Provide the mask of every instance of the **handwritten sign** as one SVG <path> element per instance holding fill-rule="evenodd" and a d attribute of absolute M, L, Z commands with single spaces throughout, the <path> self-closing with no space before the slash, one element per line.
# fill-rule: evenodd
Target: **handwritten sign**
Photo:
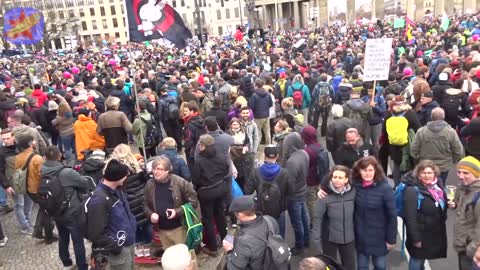
<path fill-rule="evenodd" d="M 389 71 L 391 57 L 392 43 L 392 38 L 387 38 L 383 39 L 367 39 L 366 45 L 364 69 L 363 81 L 387 80 Z"/>

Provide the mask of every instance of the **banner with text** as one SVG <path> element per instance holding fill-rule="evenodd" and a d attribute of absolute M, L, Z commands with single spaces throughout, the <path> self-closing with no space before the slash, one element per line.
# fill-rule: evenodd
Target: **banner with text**
<path fill-rule="evenodd" d="M 392 38 L 387 38 L 383 39 L 367 39 L 366 46 L 365 57 L 364 70 L 363 81 L 386 80 L 388 79 L 388 76 L 391 58 L 392 48 Z"/>

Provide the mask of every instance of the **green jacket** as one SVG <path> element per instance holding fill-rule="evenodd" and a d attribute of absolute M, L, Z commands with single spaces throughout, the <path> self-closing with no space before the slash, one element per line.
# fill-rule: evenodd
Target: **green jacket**
<path fill-rule="evenodd" d="M 134 137 L 134 140 L 138 147 L 143 148 L 144 148 L 144 139 L 146 135 L 147 130 L 147 126 L 145 122 L 140 119 L 141 118 L 148 122 L 152 120 L 152 116 L 149 112 L 145 111 L 143 111 L 136 117 L 133 123 L 132 129 L 132 133 Z"/>

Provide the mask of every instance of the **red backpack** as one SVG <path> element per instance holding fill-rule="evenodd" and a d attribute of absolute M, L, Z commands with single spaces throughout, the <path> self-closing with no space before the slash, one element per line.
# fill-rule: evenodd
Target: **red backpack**
<path fill-rule="evenodd" d="M 298 89 L 297 89 L 292 86 L 293 90 L 292 99 L 293 97 L 293 104 L 295 109 L 302 109 L 303 105 L 303 85 L 300 85 L 302 86 Z"/>

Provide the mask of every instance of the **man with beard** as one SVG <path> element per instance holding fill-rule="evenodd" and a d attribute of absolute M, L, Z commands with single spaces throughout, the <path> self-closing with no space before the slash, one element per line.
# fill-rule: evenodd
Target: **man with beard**
<path fill-rule="evenodd" d="M 369 144 L 364 142 L 359 133 L 357 129 L 353 128 L 349 128 L 346 132 L 345 137 L 345 143 L 340 146 L 337 150 L 334 155 L 335 159 L 334 161 L 336 165 L 343 165 L 349 168 L 352 168 L 355 162 L 361 158 L 367 156 L 374 155 L 374 151 L 373 146 Z"/>

